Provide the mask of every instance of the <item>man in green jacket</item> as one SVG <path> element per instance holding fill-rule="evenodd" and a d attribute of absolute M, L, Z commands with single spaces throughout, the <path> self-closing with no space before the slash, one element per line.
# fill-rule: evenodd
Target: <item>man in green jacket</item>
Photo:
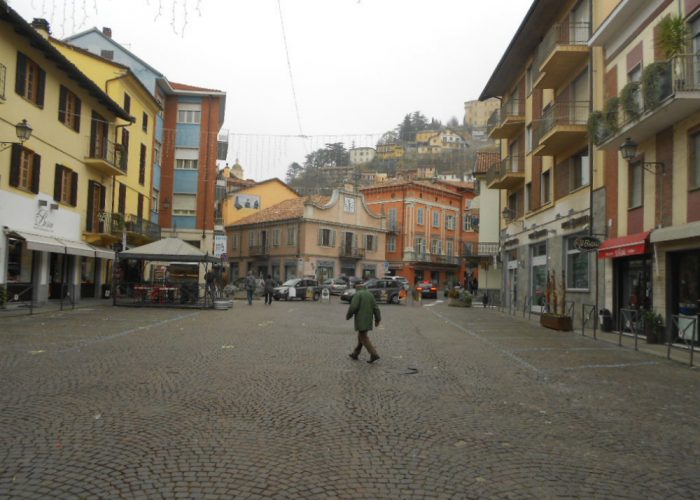
<path fill-rule="evenodd" d="M 363 345 L 370 354 L 369 364 L 381 359 L 368 337 L 368 331 L 372 330 L 374 321 L 374 326 L 379 326 L 381 319 L 381 313 L 373 295 L 368 291 L 361 282 L 355 285 L 357 290 L 353 296 L 346 315 L 347 321 L 355 316 L 354 325 L 355 329 L 358 333 L 358 343 L 353 352 L 349 354 L 350 358 L 357 361 Z"/>

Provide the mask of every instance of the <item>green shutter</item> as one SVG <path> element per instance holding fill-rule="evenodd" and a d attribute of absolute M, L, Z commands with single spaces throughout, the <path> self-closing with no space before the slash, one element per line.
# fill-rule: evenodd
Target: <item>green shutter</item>
<path fill-rule="evenodd" d="M 9 185 L 13 187 L 19 187 L 19 175 L 20 165 L 21 153 L 23 149 L 21 145 L 17 144 L 12 144 L 10 170 Z"/>
<path fill-rule="evenodd" d="M 18 51 L 17 56 L 16 74 L 15 89 L 16 93 L 22 96 L 26 95 L 25 94 L 26 82 L 26 65 L 27 57 L 22 53 Z"/>
<path fill-rule="evenodd" d="M 56 163 L 55 169 L 54 188 L 54 192 L 53 197 L 56 202 L 60 202 L 61 198 L 62 182 L 62 172 L 64 167 Z"/>
<path fill-rule="evenodd" d="M 33 158 L 31 186 L 31 192 L 38 194 L 39 190 L 40 172 L 41 156 L 35 153 Z"/>
<path fill-rule="evenodd" d="M 73 207 L 77 206 L 78 184 L 78 174 L 75 172 L 71 172 L 71 196 L 70 203 Z"/>

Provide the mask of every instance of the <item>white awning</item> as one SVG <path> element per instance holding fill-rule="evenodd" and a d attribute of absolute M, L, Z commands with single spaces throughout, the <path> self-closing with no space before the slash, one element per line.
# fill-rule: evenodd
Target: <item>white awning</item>
<path fill-rule="evenodd" d="M 657 229 L 651 233 L 650 242 L 655 243 L 700 237 L 700 222 L 694 222 L 682 225 L 678 225 Z"/>
<path fill-rule="evenodd" d="M 85 243 L 71 240 L 66 240 L 57 238 L 55 239 L 65 246 L 65 253 L 72 255 L 82 256 L 87 257 L 95 257 L 95 248 Z"/>
<path fill-rule="evenodd" d="M 111 260 L 115 260 L 115 252 L 109 249 L 104 248 L 100 247 L 93 247 L 94 249 L 94 253 L 96 258 L 106 259 Z"/>
<path fill-rule="evenodd" d="M 20 238 L 26 241 L 27 249 L 32 250 L 59 253 L 65 253 L 65 245 L 54 238 L 47 236 L 34 234 L 21 231 L 12 231 L 7 235 L 16 235 Z"/>

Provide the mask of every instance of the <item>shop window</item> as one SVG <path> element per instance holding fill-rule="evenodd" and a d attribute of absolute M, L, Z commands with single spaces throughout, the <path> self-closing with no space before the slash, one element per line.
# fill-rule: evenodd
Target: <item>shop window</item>
<path fill-rule="evenodd" d="M 76 132 L 80 132 L 81 101 L 75 94 L 63 86 L 60 86 L 59 97 L 59 104 L 58 117 L 59 121 Z"/>
<path fill-rule="evenodd" d="M 589 289 L 589 253 L 582 252 L 575 247 L 575 241 L 578 236 L 573 236 L 566 239 L 566 271 L 567 289 L 572 289 L 585 290 Z"/>

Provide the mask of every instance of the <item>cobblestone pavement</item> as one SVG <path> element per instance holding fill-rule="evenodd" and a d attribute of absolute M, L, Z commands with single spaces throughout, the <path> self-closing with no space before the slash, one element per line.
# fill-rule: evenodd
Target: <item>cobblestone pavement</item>
<path fill-rule="evenodd" d="M 443 303 L 424 302 L 422 306 L 381 306 L 385 321 L 371 336 L 383 358 L 373 365 L 347 358 L 355 339 L 340 303 L 276 302 L 269 307 L 258 301 L 250 307 L 238 301 L 230 311 L 161 310 L 99 307 L 1 320 L 0 343 L 0 497 L 259 498 L 555 498 L 700 498 L 700 373 L 684 365 L 576 335 L 545 330 L 529 322 L 484 309 L 447 308 Z"/>

